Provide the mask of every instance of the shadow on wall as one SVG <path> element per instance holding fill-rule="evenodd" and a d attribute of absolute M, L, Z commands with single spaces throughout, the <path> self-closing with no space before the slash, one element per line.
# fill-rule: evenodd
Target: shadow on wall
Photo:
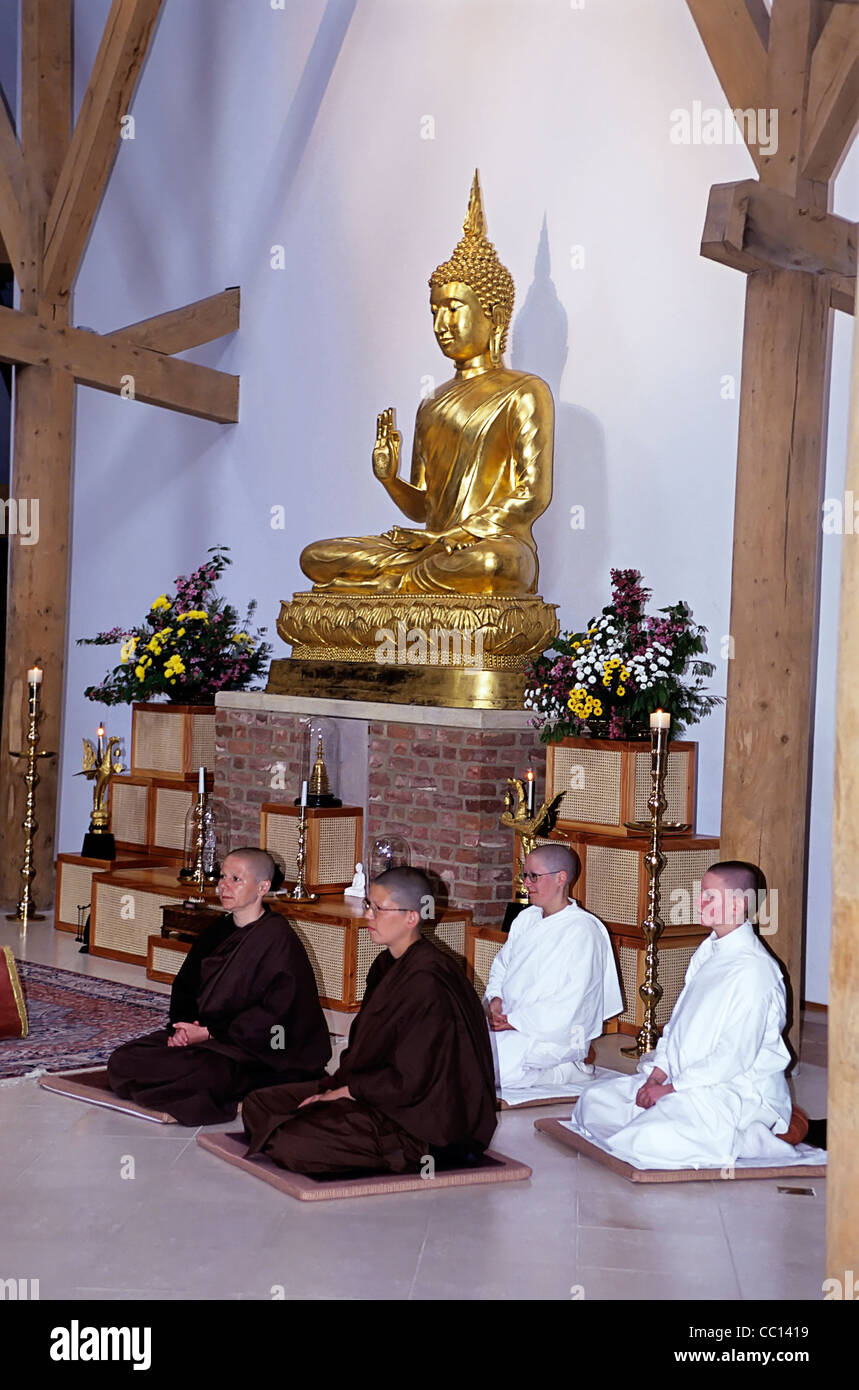
<path fill-rule="evenodd" d="M 606 582 L 610 562 L 607 554 L 605 441 L 602 425 L 592 413 L 560 400 L 560 385 L 568 353 L 568 318 L 551 277 L 551 263 L 547 223 L 544 215 L 534 266 L 534 277 L 514 324 L 511 355 L 513 368 L 536 373 L 550 385 L 555 403 L 554 488 L 550 507 L 534 528 L 541 558 L 540 591 L 545 601 L 571 607 L 570 621 L 583 626 L 592 611 L 586 596 L 593 589 L 600 593 Z M 557 536 L 562 531 L 566 541 L 548 546 L 548 535 Z M 562 626 L 568 620 L 561 614 Z"/>

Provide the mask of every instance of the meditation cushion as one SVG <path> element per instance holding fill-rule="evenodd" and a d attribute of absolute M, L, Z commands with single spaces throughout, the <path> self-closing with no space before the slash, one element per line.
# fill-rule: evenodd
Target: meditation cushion
<path fill-rule="evenodd" d="M 0 1038 L 22 1038 L 27 1036 L 28 1028 L 27 1013 L 14 956 L 9 946 L 4 946 L 0 952 Z"/>

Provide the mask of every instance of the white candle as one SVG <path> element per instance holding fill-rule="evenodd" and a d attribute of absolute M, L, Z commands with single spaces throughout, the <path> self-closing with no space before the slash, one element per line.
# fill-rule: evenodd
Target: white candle
<path fill-rule="evenodd" d="M 302 781 L 301 794 L 301 799 L 300 804 L 303 808 L 307 806 L 308 786 L 308 782 L 306 779 Z"/>
<path fill-rule="evenodd" d="M 27 675 L 29 684 L 39 686 L 42 682 L 43 673 L 42 669 L 36 666 L 34 668 L 28 669 Z"/>
<path fill-rule="evenodd" d="M 534 775 L 533 770 L 529 768 L 526 774 L 526 804 L 528 812 L 533 812 L 534 808 Z"/>
<path fill-rule="evenodd" d="M 103 756 L 104 748 L 103 742 L 105 731 L 104 726 L 100 724 L 97 730 L 97 750 L 99 759 Z"/>
<path fill-rule="evenodd" d="M 669 712 L 658 709 L 651 713 L 650 718 L 650 726 L 652 730 L 656 730 L 661 729 L 668 730 L 670 726 L 671 716 Z"/>
<path fill-rule="evenodd" d="M 205 793 L 205 767 L 201 766 L 199 769 L 198 780 L 198 793 Z"/>

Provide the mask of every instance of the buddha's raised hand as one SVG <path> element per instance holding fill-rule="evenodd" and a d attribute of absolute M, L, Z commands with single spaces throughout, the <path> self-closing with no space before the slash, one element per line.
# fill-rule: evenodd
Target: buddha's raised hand
<path fill-rule="evenodd" d="M 397 476 L 399 465 L 399 457 L 402 435 L 396 428 L 394 407 L 381 412 L 377 418 L 377 433 L 373 453 L 373 470 L 376 477 L 381 481 L 385 482 Z"/>

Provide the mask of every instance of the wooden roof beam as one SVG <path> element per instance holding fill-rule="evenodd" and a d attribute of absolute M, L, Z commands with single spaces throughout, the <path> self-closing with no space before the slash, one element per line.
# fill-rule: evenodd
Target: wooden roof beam
<path fill-rule="evenodd" d="M 43 292 L 46 296 L 66 294 L 72 287 L 100 201 L 117 153 L 121 117 L 128 112 L 163 0 L 113 0 L 103 35 L 70 144 L 49 209 L 46 223 Z"/>
<path fill-rule="evenodd" d="M 767 45 L 769 30 L 769 15 L 762 0 L 687 0 L 688 6 L 730 107 L 735 110 L 765 109 L 767 94 Z M 758 144 L 749 144 L 748 148 L 757 168 L 761 166 Z"/>
<path fill-rule="evenodd" d="M 0 360 L 26 365 L 46 365 L 68 372 L 77 382 L 135 400 L 222 423 L 237 422 L 239 377 L 138 347 L 122 339 L 44 322 L 31 315 L 0 306 Z"/>
<path fill-rule="evenodd" d="M 816 43 L 811 62 L 808 98 L 808 114 L 802 161 L 802 177 L 827 181 L 835 174 L 852 140 L 859 118 L 859 7 L 844 2 L 835 5 Z"/>
<path fill-rule="evenodd" d="M 164 354 L 178 353 L 214 340 L 238 330 L 240 322 L 240 287 L 232 287 L 218 294 L 196 301 L 181 308 L 128 325 L 110 335 L 115 341 L 120 340 Z"/>
<path fill-rule="evenodd" d="M 857 272 L 857 225 L 816 206 L 804 206 L 788 195 L 750 179 L 731 184 L 715 185 L 711 190 L 701 249 L 702 255 L 747 272 L 764 269 L 786 269 L 852 279 Z"/>

